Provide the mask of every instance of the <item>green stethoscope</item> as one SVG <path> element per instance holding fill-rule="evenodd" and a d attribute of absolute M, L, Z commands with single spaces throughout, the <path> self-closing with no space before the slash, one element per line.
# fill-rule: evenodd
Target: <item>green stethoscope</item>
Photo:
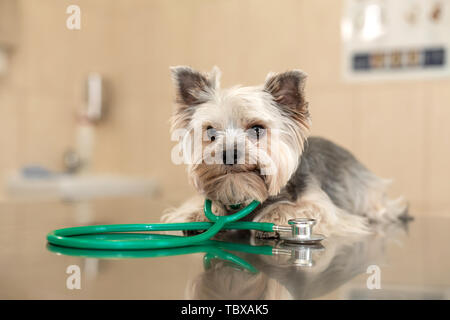
<path fill-rule="evenodd" d="M 221 260 L 236 268 L 254 273 L 260 272 L 249 262 L 232 252 L 239 252 L 248 254 L 269 256 L 280 255 L 285 256 L 282 260 L 285 264 L 301 267 L 312 267 L 314 264 L 313 257 L 313 253 L 324 250 L 323 246 L 319 244 L 311 245 L 295 245 L 285 244 L 278 242 L 264 242 L 264 245 L 252 245 L 244 243 L 237 243 L 214 240 L 207 240 L 194 245 L 181 247 L 161 249 L 139 250 L 103 250 L 83 249 L 64 247 L 51 244 L 47 244 L 47 249 L 52 252 L 58 255 L 72 256 L 85 258 L 106 259 L 120 260 L 121 259 L 132 259 L 155 258 L 185 255 L 199 253 L 204 253 L 203 260 L 204 270 L 211 269 L 213 260 Z M 84 239 L 90 239 L 116 241 L 130 240 L 151 241 L 163 238 L 169 239 L 177 236 L 169 235 L 138 233 L 109 233 L 107 234 L 97 234 L 83 235 Z"/>
<path fill-rule="evenodd" d="M 200 222 L 157 224 L 125 224 L 86 226 L 54 230 L 47 235 L 47 239 L 50 244 L 69 248 L 107 250 L 134 250 L 157 249 L 176 248 L 197 245 L 210 239 L 221 230 L 237 229 L 242 230 L 254 230 L 266 232 L 277 232 L 284 241 L 292 243 L 305 244 L 316 244 L 325 238 L 321 235 L 312 235 L 312 228 L 315 224 L 315 219 L 289 219 L 289 226 L 281 226 L 265 222 L 256 222 L 238 221 L 252 212 L 260 203 L 254 200 L 248 205 L 232 215 L 217 216 L 212 213 L 210 199 L 205 199 L 204 214 L 211 222 Z M 127 233 L 136 232 L 169 231 L 181 231 L 185 230 L 207 230 L 202 233 L 194 236 L 184 237 L 185 236 L 154 235 L 145 238 L 139 237 L 127 236 Z M 114 238 L 100 236 L 112 233 L 119 236 Z"/>

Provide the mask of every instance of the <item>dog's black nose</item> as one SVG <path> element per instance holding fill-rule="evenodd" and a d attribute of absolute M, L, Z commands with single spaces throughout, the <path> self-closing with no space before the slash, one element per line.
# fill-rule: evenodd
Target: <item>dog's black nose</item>
<path fill-rule="evenodd" d="M 238 164 L 238 162 L 240 158 L 240 152 L 236 149 L 232 150 L 224 150 L 223 153 L 223 163 L 227 165 L 231 165 Z"/>

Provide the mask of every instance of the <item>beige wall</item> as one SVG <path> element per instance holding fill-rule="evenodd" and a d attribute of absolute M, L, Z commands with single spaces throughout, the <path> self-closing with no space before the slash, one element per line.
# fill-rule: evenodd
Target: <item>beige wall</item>
<path fill-rule="evenodd" d="M 0 81 L 0 171 L 3 175 L 22 165 L 36 162 L 57 169 L 62 169 L 61 155 L 74 141 L 77 109 L 81 106 L 83 79 L 89 71 L 102 72 L 109 82 L 113 92 L 109 119 L 97 127 L 97 147 L 95 151 L 94 172 L 118 172 L 136 175 L 156 176 L 162 183 L 169 202 L 177 202 L 192 192 L 186 182 L 184 168 L 171 164 L 168 120 L 172 110 L 173 92 L 168 71 L 170 65 L 188 64 L 202 70 L 208 70 L 215 64 L 223 70 L 223 87 L 237 83 L 253 85 L 263 81 L 267 72 L 301 68 L 309 74 L 307 89 L 313 120 L 313 133 L 325 136 L 349 148 L 370 168 L 382 177 L 394 179 L 393 194 L 404 194 L 420 214 L 423 207 L 441 211 L 450 206 L 449 192 L 450 80 L 344 83 L 340 75 L 340 16 L 342 1 L 320 0 L 265 1 L 257 0 L 162 0 L 156 1 L 134 0 L 47 0 L 33 1 L 23 0 L 19 2 L 19 39 L 12 57 L 10 74 Z M 72 31 L 65 28 L 66 8 L 69 4 L 79 4 L 82 12 L 82 30 Z"/>

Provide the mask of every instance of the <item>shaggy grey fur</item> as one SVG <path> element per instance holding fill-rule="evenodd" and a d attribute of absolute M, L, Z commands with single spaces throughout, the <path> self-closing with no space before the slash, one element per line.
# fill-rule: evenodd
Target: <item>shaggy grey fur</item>
<path fill-rule="evenodd" d="M 320 187 L 329 197 L 336 206 L 350 213 L 365 216 L 364 207 L 362 204 L 366 203 L 365 197 L 371 196 L 369 190 L 378 184 L 382 184 L 383 181 L 372 173 L 347 150 L 328 140 L 320 137 L 309 137 L 306 142 L 305 147 L 300 159 L 300 163 L 297 169 L 279 195 L 269 198 L 263 203 L 250 215 L 244 219 L 251 221 L 264 207 L 280 201 L 286 201 L 295 202 L 307 189 L 310 184 L 318 184 Z"/>

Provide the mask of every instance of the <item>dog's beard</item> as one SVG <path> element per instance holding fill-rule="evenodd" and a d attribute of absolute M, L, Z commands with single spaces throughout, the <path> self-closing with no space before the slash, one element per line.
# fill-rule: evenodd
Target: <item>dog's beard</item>
<path fill-rule="evenodd" d="M 201 164 L 192 164 L 189 168 L 189 174 L 191 181 L 198 191 L 207 198 L 223 206 L 239 204 L 247 204 L 253 200 L 264 202 L 268 197 L 277 195 L 286 184 L 297 167 L 299 158 L 301 154 L 301 147 L 280 141 L 279 145 L 275 152 L 257 152 L 247 149 L 245 159 L 250 160 L 243 164 L 227 165 L 221 163 L 217 164 L 209 164 L 209 161 L 200 160 Z"/>
<path fill-rule="evenodd" d="M 264 176 L 261 175 L 257 165 L 246 164 L 229 166 L 220 164 L 214 165 L 209 165 L 203 164 L 196 167 L 193 171 L 191 176 L 196 187 L 210 200 L 219 202 L 223 205 L 245 204 L 252 200 L 257 200 L 261 202 L 267 199 L 269 195 Z"/>

